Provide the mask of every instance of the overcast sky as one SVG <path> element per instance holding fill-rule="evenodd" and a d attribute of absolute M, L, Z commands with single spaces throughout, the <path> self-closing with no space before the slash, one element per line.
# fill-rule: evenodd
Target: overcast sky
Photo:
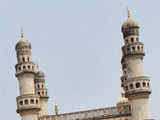
<path fill-rule="evenodd" d="M 151 77 L 152 94 L 150 98 L 150 105 L 151 117 L 158 120 L 160 113 L 159 109 L 160 93 L 159 82 L 160 53 L 160 13 L 159 15 L 160 7 L 160 0 L 0 0 L 0 38 L 1 44 L 0 51 L 1 65 L 0 104 L 0 118 L 6 120 L 20 120 L 19 116 L 16 112 L 16 98 L 19 94 L 18 81 L 15 76 L 15 71 L 16 57 L 15 46 L 17 42 L 16 37 L 16 31 L 22 27 L 24 30 L 24 37 L 30 41 L 32 45 L 32 56 L 34 62 L 38 61 L 40 68 L 46 73 L 46 81 L 49 92 L 49 110 L 52 115 L 54 112 L 54 104 L 58 104 L 60 113 L 69 112 L 82 110 L 99 108 L 116 105 L 121 95 L 120 80 L 120 76 L 122 75 L 120 62 L 121 58 L 121 46 L 123 45 L 123 41 L 121 31 L 121 26 L 126 19 L 126 6 L 130 9 L 132 18 L 137 20 L 140 24 L 140 40 L 144 43 L 146 54 L 144 61 L 145 76 L 146 75 Z"/>

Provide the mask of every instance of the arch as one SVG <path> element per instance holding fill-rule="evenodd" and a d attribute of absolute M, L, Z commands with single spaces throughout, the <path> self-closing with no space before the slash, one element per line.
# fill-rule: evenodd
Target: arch
<path fill-rule="evenodd" d="M 134 38 L 132 37 L 131 39 L 131 43 L 133 43 L 134 42 Z"/>
<path fill-rule="evenodd" d="M 30 69 L 30 65 L 28 65 L 28 69 Z"/>
<path fill-rule="evenodd" d="M 25 62 L 25 57 L 22 58 L 23 62 Z"/>
<path fill-rule="evenodd" d="M 26 69 L 26 66 L 24 64 L 23 69 Z"/>
<path fill-rule="evenodd" d="M 140 88 L 141 86 L 139 82 L 136 83 L 136 88 Z"/>
<path fill-rule="evenodd" d="M 23 105 L 23 101 L 20 101 L 19 104 L 22 105 Z"/>
<path fill-rule="evenodd" d="M 128 86 L 126 86 L 126 90 L 128 90 Z"/>
<path fill-rule="evenodd" d="M 140 46 L 137 46 L 137 49 L 140 50 Z"/>
<path fill-rule="evenodd" d="M 137 43 L 139 40 L 139 38 L 137 36 L 136 39 Z"/>
<path fill-rule="evenodd" d="M 148 88 L 150 86 L 148 82 L 147 85 Z"/>
<path fill-rule="evenodd" d="M 143 50 L 143 46 L 141 46 L 142 51 Z"/>
<path fill-rule="evenodd" d="M 42 91 L 42 95 L 44 95 L 44 91 Z"/>
<path fill-rule="evenodd" d="M 135 47 L 133 45 L 132 50 L 135 51 Z"/>
<path fill-rule="evenodd" d="M 130 52 L 130 48 L 127 48 L 127 51 Z"/>
<path fill-rule="evenodd" d="M 39 101 L 37 100 L 39 99 L 36 99 L 36 103 L 37 105 Z"/>
<path fill-rule="evenodd" d="M 34 99 L 31 99 L 30 102 L 32 104 L 34 104 Z"/>
<path fill-rule="evenodd" d="M 131 85 L 130 83 L 130 89 L 133 89 L 134 88 L 132 83 Z"/>
<path fill-rule="evenodd" d="M 40 88 L 40 85 L 38 83 L 37 87 Z"/>
<path fill-rule="evenodd" d="M 122 84 L 124 82 L 122 78 L 121 80 Z"/>
<path fill-rule="evenodd" d="M 27 98 L 24 102 L 25 104 L 29 104 L 29 102 Z"/>
<path fill-rule="evenodd" d="M 146 87 L 146 82 L 141 83 L 143 84 L 143 87 Z"/>
<path fill-rule="evenodd" d="M 40 95 L 40 92 L 38 92 L 38 95 Z"/>

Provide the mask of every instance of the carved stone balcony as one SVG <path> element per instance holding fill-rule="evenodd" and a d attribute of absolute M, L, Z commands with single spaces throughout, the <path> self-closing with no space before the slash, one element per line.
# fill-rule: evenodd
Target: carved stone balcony
<path fill-rule="evenodd" d="M 18 96 L 17 99 L 17 113 L 19 113 L 25 111 L 31 110 L 32 112 L 34 110 L 39 111 L 40 109 L 40 107 L 39 96 L 34 94 L 27 94 L 29 95 Z"/>

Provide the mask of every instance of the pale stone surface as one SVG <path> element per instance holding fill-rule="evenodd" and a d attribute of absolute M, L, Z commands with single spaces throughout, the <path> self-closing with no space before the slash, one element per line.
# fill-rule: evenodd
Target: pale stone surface
<path fill-rule="evenodd" d="M 150 117 L 149 110 L 149 106 L 148 99 L 140 98 L 142 99 L 138 99 L 130 100 L 131 106 L 132 104 L 132 120 L 143 120 L 151 118 Z"/>
<path fill-rule="evenodd" d="M 34 86 L 35 88 L 34 81 L 34 75 L 32 74 L 27 73 L 22 75 L 21 75 L 18 77 L 19 81 L 20 95 L 30 94 L 34 94 L 35 93 L 35 89 Z"/>
<path fill-rule="evenodd" d="M 143 61 L 139 58 L 135 58 L 131 57 L 133 58 L 127 59 L 127 63 L 128 67 L 127 70 L 127 74 L 129 78 L 140 76 L 144 76 L 143 67 Z"/>
<path fill-rule="evenodd" d="M 48 110 L 47 101 L 42 100 L 41 103 L 41 115 L 43 116 L 44 115 L 48 115 Z"/>
<path fill-rule="evenodd" d="M 38 118 L 37 114 L 25 114 L 22 116 L 22 120 L 38 120 Z"/>

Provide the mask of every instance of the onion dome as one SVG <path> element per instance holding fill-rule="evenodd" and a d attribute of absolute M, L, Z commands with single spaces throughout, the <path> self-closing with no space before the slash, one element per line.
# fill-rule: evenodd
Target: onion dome
<path fill-rule="evenodd" d="M 130 14 L 129 10 L 127 10 L 128 12 L 128 18 L 123 24 L 121 29 L 124 36 L 125 37 L 129 36 L 130 35 L 138 35 L 138 33 L 139 23 L 135 20 L 130 18 Z"/>
<path fill-rule="evenodd" d="M 39 82 L 44 82 L 45 81 L 44 77 L 45 79 L 45 73 L 41 70 L 39 68 L 38 63 L 36 67 L 35 77 L 35 81 L 36 83 Z"/>
<path fill-rule="evenodd" d="M 43 71 L 41 70 L 40 70 L 36 72 L 36 77 L 44 77 L 45 75 Z"/>
<path fill-rule="evenodd" d="M 16 50 L 23 48 L 30 48 L 31 50 L 31 45 L 29 41 L 28 40 L 24 40 L 24 36 L 22 31 L 21 33 L 21 37 L 18 43 L 17 42 L 15 49 L 16 47 Z"/>
<path fill-rule="evenodd" d="M 132 28 L 139 28 L 139 25 L 137 21 L 133 19 L 129 18 L 128 18 L 126 22 L 122 25 L 122 32 L 124 32 L 129 29 Z"/>

